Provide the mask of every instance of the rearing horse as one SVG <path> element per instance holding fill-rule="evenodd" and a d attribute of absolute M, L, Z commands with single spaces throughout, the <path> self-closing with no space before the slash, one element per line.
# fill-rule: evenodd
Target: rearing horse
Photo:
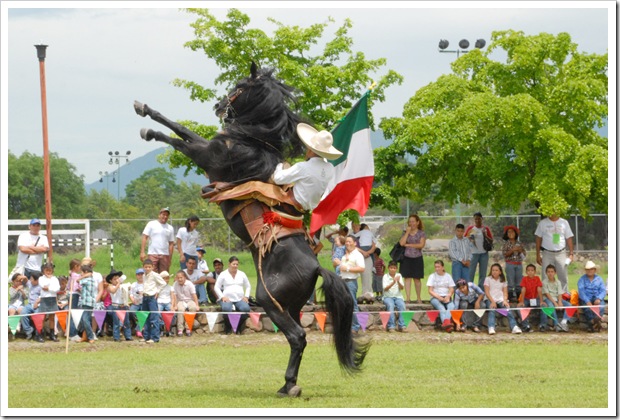
<path fill-rule="evenodd" d="M 250 76 L 241 80 L 215 107 L 216 115 L 224 120 L 224 129 L 209 141 L 140 102 L 134 102 L 135 111 L 143 117 L 147 116 L 172 130 L 180 139 L 149 129 L 142 129 L 140 133 L 143 139 L 161 141 L 188 156 L 195 164 L 206 172 L 211 182 L 224 182 L 236 184 L 251 180 L 267 182 L 279 162 L 302 154 L 303 148 L 295 130 L 300 119 L 288 106 L 294 99 L 292 88 L 275 79 L 272 70 L 260 69 L 253 62 Z M 256 298 L 274 324 L 283 332 L 291 348 L 284 386 L 277 391 L 280 396 L 299 396 L 302 390 L 297 384 L 298 371 L 306 344 L 306 334 L 300 323 L 300 311 L 314 289 L 318 276 L 322 275 L 326 309 L 331 315 L 333 326 L 333 341 L 341 368 L 348 373 L 358 372 L 368 350 L 368 344 L 360 343 L 353 339 L 351 330 L 353 303 L 345 283 L 332 272 L 320 266 L 303 233 L 294 234 L 276 240 L 262 258 L 240 214 L 234 209 L 240 205 L 237 200 L 226 200 L 219 204 L 232 231 L 250 247 L 257 272 L 262 279 L 257 282 Z"/>

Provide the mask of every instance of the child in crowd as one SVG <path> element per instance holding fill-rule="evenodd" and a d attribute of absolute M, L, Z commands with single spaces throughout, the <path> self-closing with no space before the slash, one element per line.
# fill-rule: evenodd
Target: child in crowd
<path fill-rule="evenodd" d="M 339 235 L 334 238 L 334 249 L 332 255 L 332 262 L 336 259 L 341 260 L 345 253 L 345 236 Z M 335 271 L 337 275 L 341 275 L 339 265 L 335 265 Z"/>
<path fill-rule="evenodd" d="M 439 311 L 442 327 L 446 332 L 451 333 L 453 329 L 451 318 L 451 310 L 455 309 L 454 303 L 452 299 L 454 293 L 455 285 L 454 281 L 450 274 L 445 272 L 444 262 L 441 260 L 436 260 L 434 264 L 435 272 L 430 275 L 426 284 L 431 297 L 430 302 L 433 307 Z"/>
<path fill-rule="evenodd" d="M 404 332 L 405 327 L 402 312 L 406 310 L 404 300 L 401 292 L 404 287 L 402 276 L 397 272 L 398 268 L 398 264 L 394 261 L 390 261 L 388 265 L 388 273 L 385 273 L 382 278 L 383 298 L 383 302 L 386 306 L 386 310 L 390 312 L 390 316 L 386 326 L 388 334 L 395 330 L 394 313 L 394 308 L 399 311 L 398 327 L 397 331 Z"/>
<path fill-rule="evenodd" d="M 46 317 L 48 320 L 48 335 L 51 340 L 58 343 L 58 338 L 54 332 L 55 326 L 54 313 L 58 310 L 57 299 L 57 293 L 60 289 L 60 285 L 58 279 L 54 274 L 54 263 L 48 262 L 42 266 L 42 271 L 43 275 L 39 278 L 39 284 L 41 288 L 40 302 L 38 312 L 46 313 Z"/>
<path fill-rule="evenodd" d="M 449 242 L 449 254 L 452 264 L 452 277 L 457 280 L 462 279 L 469 279 L 469 268 L 472 256 L 471 241 L 464 237 L 465 228 L 463 224 L 457 224 L 455 230 L 455 235 Z"/>
<path fill-rule="evenodd" d="M 543 286 L 540 278 L 536 274 L 536 267 L 532 264 L 528 264 L 526 267 L 526 276 L 523 277 L 520 284 L 521 290 L 517 307 L 540 307 L 542 300 L 542 288 Z M 531 332 L 531 327 L 528 318 L 522 319 L 522 330 L 526 332 Z M 539 329 L 543 333 L 547 328 L 547 324 L 542 322 L 542 316 Z"/>
<path fill-rule="evenodd" d="M 454 303 L 455 308 L 460 309 L 479 309 L 485 297 L 485 293 L 474 282 L 469 282 L 465 279 L 461 279 L 456 282 L 456 287 Z M 480 332 L 481 318 L 473 312 L 466 311 L 462 316 L 463 321 L 459 331 L 465 332 L 467 327 L 472 328 L 475 333 Z M 471 321 L 473 315 L 475 318 L 474 322 Z"/>
<path fill-rule="evenodd" d="M 96 282 L 92 276 L 93 270 L 92 266 L 88 265 L 81 265 L 82 279 L 80 280 L 81 290 L 81 302 L 83 311 L 80 325 L 83 331 L 82 342 L 88 341 L 91 344 L 95 342 L 95 334 L 92 328 L 92 315 L 96 300 Z"/>
<path fill-rule="evenodd" d="M 128 308 L 126 299 L 123 295 L 122 282 L 124 281 L 125 277 L 122 272 L 112 270 L 112 272 L 106 276 L 105 280 L 107 284 L 107 289 L 111 299 L 111 303 L 110 307 L 112 311 L 113 331 L 113 337 L 115 342 L 120 342 L 120 337 L 121 321 L 117 312 L 122 311 L 126 311 Z M 126 312 L 122 323 L 123 333 L 126 341 L 132 341 L 131 327 L 130 324 L 129 316 Z"/>
<path fill-rule="evenodd" d="M 510 328 L 513 334 L 520 334 L 522 331 L 518 326 L 510 308 L 508 298 L 508 290 L 506 280 L 501 265 L 496 263 L 491 266 L 490 271 L 484 282 L 484 288 L 487 299 L 486 304 L 487 309 L 493 309 L 488 312 L 488 333 L 491 335 L 495 334 L 495 327 L 496 309 L 506 309 Z"/>
<path fill-rule="evenodd" d="M 160 276 L 165 280 L 166 284 L 159 294 L 158 293 L 157 302 L 159 311 L 171 311 L 171 292 L 172 288 L 169 283 L 170 275 L 167 271 L 161 271 Z M 160 333 L 164 332 L 166 337 L 170 337 L 170 333 L 165 329 L 165 325 L 162 317 L 159 313 Z"/>
<path fill-rule="evenodd" d="M 15 273 L 12 277 L 12 284 L 9 290 L 9 304 L 8 315 L 11 316 L 17 314 L 21 314 L 25 302 L 27 298 L 27 291 L 25 288 L 25 283 L 27 279 L 24 275 L 19 273 Z"/>
<path fill-rule="evenodd" d="M 143 299 L 144 277 L 145 271 L 143 268 L 138 268 L 135 273 L 136 273 L 136 282 L 131 285 L 130 292 L 130 297 L 131 301 L 129 309 L 130 311 L 130 318 L 135 326 L 136 336 L 142 339 L 143 334 L 140 329 L 136 314 L 137 311 L 141 310 L 142 303 Z"/>
<path fill-rule="evenodd" d="M 383 282 L 383 278 L 385 270 L 385 263 L 381 257 L 380 259 L 381 249 L 377 247 L 374 252 L 374 272 L 373 291 L 377 300 L 382 301 L 383 290 L 384 286 L 382 286 Z"/>
<path fill-rule="evenodd" d="M 555 278 L 556 274 L 556 270 L 554 265 L 551 264 L 546 267 L 546 277 L 543 281 L 542 293 L 544 300 L 543 306 L 549 307 L 562 308 L 570 305 L 571 304 L 562 298 L 563 292 L 561 283 Z M 553 318 L 555 331 L 560 332 L 568 332 L 568 319 L 569 317 L 565 310 L 563 314 L 562 322 L 558 322 L 557 313 L 555 318 Z M 547 314 L 543 311 L 541 311 L 541 326 L 547 326 L 548 324 Z"/>
<path fill-rule="evenodd" d="M 58 277 L 60 288 L 57 294 L 57 304 L 59 310 L 66 310 L 69 304 L 69 293 L 67 289 L 68 283 L 68 278 L 65 276 L 60 276 Z"/>
<path fill-rule="evenodd" d="M 158 273 L 154 271 L 154 266 L 152 261 L 148 258 L 143 261 L 144 277 L 143 297 L 141 310 L 150 312 L 144 325 L 142 342 L 151 343 L 155 343 L 159 342 L 160 336 L 160 326 L 157 301 L 156 296 L 160 293 L 167 283 Z M 190 256 L 187 261 L 188 267 L 191 260 L 195 263 L 195 259 Z"/>

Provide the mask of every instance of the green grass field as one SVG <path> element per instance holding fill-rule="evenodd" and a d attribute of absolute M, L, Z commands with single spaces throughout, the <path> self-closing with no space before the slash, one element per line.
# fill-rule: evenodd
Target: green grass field
<path fill-rule="evenodd" d="M 261 333 L 238 336 L 208 334 L 186 338 L 163 338 L 159 344 L 150 346 L 136 342 L 115 343 L 108 339 L 93 344 L 71 343 L 68 355 L 64 353 L 64 343 L 35 344 L 21 340 L 9 343 L 8 368 L 8 408 L 71 408 L 76 407 L 115 408 L 222 408 L 226 407 L 253 408 L 425 408 L 476 407 L 525 408 L 562 407 L 607 408 L 608 355 L 607 334 L 523 335 L 499 334 L 495 336 L 467 334 L 442 334 L 433 331 L 413 334 L 390 334 L 375 332 L 366 334 L 373 342 L 362 373 L 354 377 L 342 376 L 327 334 L 310 332 L 298 382 L 304 391 L 298 399 L 278 398 L 274 395 L 282 384 L 289 348 L 282 334 Z"/>

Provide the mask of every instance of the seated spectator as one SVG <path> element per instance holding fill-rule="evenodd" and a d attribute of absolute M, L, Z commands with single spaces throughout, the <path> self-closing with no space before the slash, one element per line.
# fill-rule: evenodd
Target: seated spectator
<path fill-rule="evenodd" d="M 24 284 L 27 280 L 25 276 L 19 273 L 15 273 L 12 277 L 12 284 L 9 290 L 9 302 L 8 315 L 11 316 L 17 314 L 21 314 L 22 311 L 27 298 L 27 291 L 24 286 Z"/>
<path fill-rule="evenodd" d="M 523 277 L 520 284 L 521 290 L 521 294 L 520 294 L 517 307 L 540 307 L 542 300 L 542 283 L 540 279 L 536 274 L 536 267 L 532 264 L 528 264 L 526 268 L 526 276 Z M 531 328 L 528 317 L 521 321 L 521 329 L 525 332 L 530 332 Z M 539 331 L 545 332 L 547 328 L 547 323 L 542 323 L 543 320 L 541 316 Z"/>
<path fill-rule="evenodd" d="M 158 309 L 160 312 L 165 311 L 171 311 L 171 292 L 172 288 L 169 283 L 170 279 L 170 275 L 167 271 L 163 271 L 159 273 L 166 283 L 166 285 L 161 291 L 158 295 L 157 299 Z M 165 325 L 162 318 L 161 313 L 159 314 L 160 330 L 164 333 L 166 337 L 171 336 L 169 332 L 165 330 Z"/>
<path fill-rule="evenodd" d="M 131 301 L 129 309 L 130 313 L 130 318 L 135 326 L 136 336 L 142 339 L 143 335 L 138 322 L 136 312 L 141 310 L 143 299 L 144 280 L 144 276 L 145 272 L 143 268 L 138 268 L 136 271 L 136 282 L 131 285 L 130 292 L 130 297 Z"/>
<path fill-rule="evenodd" d="M 440 317 L 444 330 L 449 333 L 452 332 L 453 326 L 451 320 L 451 310 L 455 309 L 452 299 L 454 292 L 455 284 L 450 274 L 445 272 L 444 264 L 442 260 L 438 260 L 434 262 L 435 272 L 430 275 L 427 282 L 428 291 L 431 297 L 430 302 L 432 306 L 440 312 Z"/>
<path fill-rule="evenodd" d="M 456 282 L 456 287 L 454 303 L 455 308 L 469 310 L 476 309 L 480 309 L 482 303 L 485 298 L 485 294 L 483 290 L 478 287 L 475 283 L 469 282 L 465 279 L 461 279 Z M 476 333 L 480 332 L 481 322 L 481 318 L 474 312 L 467 311 L 462 316 L 462 324 L 460 330 L 461 332 L 465 332 L 466 328 L 470 328 Z M 472 322 L 472 317 L 475 320 Z"/>
<path fill-rule="evenodd" d="M 171 307 L 177 312 L 176 316 L 177 324 L 177 336 L 182 337 L 185 323 L 184 312 L 197 312 L 199 308 L 199 304 L 194 284 L 188 278 L 186 271 L 181 270 L 176 273 L 174 283 L 171 292 Z M 186 331 L 187 337 L 191 336 L 191 328 L 187 327 Z"/>
<path fill-rule="evenodd" d="M 521 334 L 521 330 L 518 326 L 509 304 L 507 283 L 501 265 L 496 263 L 491 266 L 490 271 L 484 282 L 484 288 L 487 299 L 485 302 L 487 309 L 493 309 L 488 312 L 488 331 L 490 335 L 495 334 L 495 323 L 496 313 L 495 309 L 507 309 L 507 316 L 512 334 Z"/>
<path fill-rule="evenodd" d="M 21 313 L 22 317 L 21 319 L 22 331 L 25 333 L 28 340 L 33 339 L 37 342 L 41 343 L 45 342 L 40 333 L 33 327 L 31 318 L 26 315 L 39 312 L 39 305 L 40 301 L 41 287 L 39 284 L 39 279 L 42 273 L 35 271 L 31 272 L 30 279 L 27 283 L 28 295 L 28 304 L 25 305 Z"/>
<path fill-rule="evenodd" d="M 601 329 L 601 318 L 604 313 L 605 304 L 604 299 L 607 293 L 606 287 L 601 277 L 596 274 L 597 266 L 591 261 L 587 261 L 585 268 L 585 274 L 578 279 L 579 306 L 588 306 L 584 311 L 586 318 L 589 332 L 599 332 Z M 597 306 L 600 317 L 589 308 Z"/>
<path fill-rule="evenodd" d="M 223 261 L 219 258 L 215 258 L 213 261 L 214 272 L 210 272 L 206 275 L 207 279 L 207 291 L 208 297 L 210 302 L 214 304 L 216 303 L 218 299 L 216 294 L 214 290 L 215 284 L 218 277 L 223 271 Z"/>
<path fill-rule="evenodd" d="M 121 322 L 116 312 L 119 311 L 126 311 L 129 309 L 127 300 L 123 297 L 122 283 L 125 277 L 121 271 L 112 270 L 106 277 L 107 289 L 111 299 L 110 309 L 112 310 L 113 332 L 113 337 L 115 342 L 120 342 L 120 337 Z M 132 336 L 129 315 L 127 312 L 122 324 L 123 332 L 126 341 L 133 341 Z"/>
<path fill-rule="evenodd" d="M 231 312 L 235 311 L 249 313 L 250 309 L 248 301 L 251 289 L 251 285 L 247 276 L 243 271 L 238 270 L 239 260 L 236 256 L 229 257 L 229 264 L 228 269 L 223 271 L 217 278 L 214 289 L 223 312 Z M 247 315 L 241 317 L 237 331 L 237 334 L 241 334 Z M 231 328 L 227 323 L 225 333 L 230 334 Z"/>
<path fill-rule="evenodd" d="M 397 272 L 398 268 L 398 263 L 394 261 L 390 261 L 388 265 L 388 273 L 384 274 L 382 279 L 383 295 L 383 302 L 386 306 L 386 310 L 390 312 L 390 316 L 386 326 L 388 334 L 395 330 L 394 313 L 394 309 L 399 310 L 398 329 L 399 332 L 404 332 L 405 325 L 402 314 L 406 309 L 403 297 L 401 292 L 404 287 L 402 276 Z"/>
<path fill-rule="evenodd" d="M 562 308 L 567 306 L 571 306 L 569 301 L 563 300 L 562 284 L 556 279 L 556 270 L 554 265 L 551 264 L 546 267 L 546 276 L 543 281 L 542 291 L 544 300 L 542 306 L 558 308 Z M 553 319 L 554 323 L 555 332 L 568 332 L 568 319 L 569 317 L 565 310 L 563 313 L 562 321 L 558 322 L 556 310 L 556 317 Z M 547 326 L 548 322 L 547 314 L 543 311 L 541 311 L 541 325 Z"/>
<path fill-rule="evenodd" d="M 55 321 L 54 313 L 58 310 L 57 299 L 57 293 L 60 288 L 60 285 L 58 279 L 54 274 L 54 263 L 48 262 L 42 266 L 43 275 L 39 279 L 39 284 L 41 287 L 40 303 L 38 312 L 46 313 L 45 317 L 48 321 L 48 336 L 52 341 L 57 342 L 59 341 L 55 333 Z"/>
<path fill-rule="evenodd" d="M 205 284 L 207 280 L 203 273 L 197 269 L 197 258 L 193 256 L 189 256 L 186 261 L 187 268 L 184 270 L 187 275 L 189 280 L 194 284 L 198 298 L 199 304 L 204 304 L 208 302 L 207 297 L 206 288 Z"/>

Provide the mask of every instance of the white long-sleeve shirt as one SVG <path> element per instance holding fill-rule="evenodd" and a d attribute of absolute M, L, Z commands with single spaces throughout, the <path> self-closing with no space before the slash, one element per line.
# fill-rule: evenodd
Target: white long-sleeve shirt
<path fill-rule="evenodd" d="M 325 191 L 330 180 L 334 177 L 335 171 L 333 165 L 326 160 L 320 157 L 313 157 L 306 161 L 297 163 L 289 168 L 283 170 L 282 163 L 277 165 L 273 175 L 274 182 L 279 185 L 294 184 L 293 191 L 294 196 L 298 203 L 306 210 L 312 210 L 318 205 Z"/>
<path fill-rule="evenodd" d="M 243 297 L 249 298 L 251 289 L 251 285 L 247 276 L 244 272 L 238 270 L 234 277 L 230 273 L 228 270 L 224 270 L 218 277 L 215 284 L 214 289 L 219 301 L 222 297 L 227 297 L 232 302 L 242 301 Z"/>

